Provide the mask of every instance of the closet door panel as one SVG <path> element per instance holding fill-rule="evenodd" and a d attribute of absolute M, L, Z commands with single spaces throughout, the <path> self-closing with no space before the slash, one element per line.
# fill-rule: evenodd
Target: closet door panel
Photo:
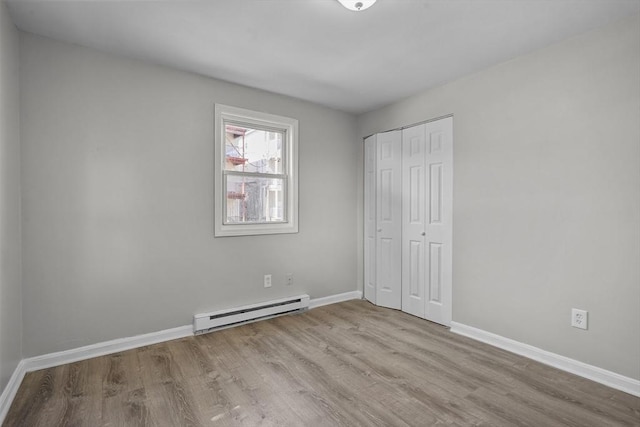
<path fill-rule="evenodd" d="M 365 216 L 364 227 L 364 298 L 375 304 L 376 304 L 376 155 L 376 135 L 364 139 L 364 170 L 365 174 L 364 179 L 364 212 Z"/>
<path fill-rule="evenodd" d="M 428 220 L 426 226 L 426 244 L 428 248 L 427 258 L 428 262 L 426 280 L 427 278 L 425 315 L 426 319 L 448 326 L 451 322 L 452 308 L 452 222 L 453 156 L 452 117 L 425 124 L 427 129 L 425 133 L 427 150 L 426 155 Z"/>
<path fill-rule="evenodd" d="M 403 180 L 402 205 L 403 209 L 402 234 L 402 310 L 413 315 L 424 317 L 425 313 L 425 263 L 426 259 L 425 246 L 425 234 L 427 217 L 426 208 L 426 187 L 425 164 L 426 155 L 425 134 L 425 125 L 420 125 L 403 130 L 402 137 L 403 151 L 402 176 Z"/>
<path fill-rule="evenodd" d="M 401 309 L 401 255 L 402 207 L 401 203 L 402 191 L 402 181 L 401 172 L 402 162 L 401 131 L 393 131 L 376 135 L 377 152 L 376 161 L 376 272 L 376 305 L 397 309 Z"/>

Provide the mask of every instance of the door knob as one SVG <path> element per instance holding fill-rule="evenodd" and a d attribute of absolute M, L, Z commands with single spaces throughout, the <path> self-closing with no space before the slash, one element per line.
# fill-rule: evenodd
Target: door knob
<path fill-rule="evenodd" d="M 427 235 L 425 234 L 427 233 L 423 231 L 421 234 L 423 236 Z"/>

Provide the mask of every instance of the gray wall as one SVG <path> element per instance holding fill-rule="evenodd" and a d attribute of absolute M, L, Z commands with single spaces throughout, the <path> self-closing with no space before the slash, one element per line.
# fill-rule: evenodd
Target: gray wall
<path fill-rule="evenodd" d="M 194 313 L 305 292 L 313 298 L 357 290 L 357 194 L 356 169 L 360 156 L 354 116 L 301 101 L 119 57 L 23 33 L 21 45 L 21 81 L 23 162 L 24 356 L 28 357 L 98 342 L 190 324 Z M 299 148 L 300 160 L 299 233 L 290 235 L 213 238 L 213 124 L 214 102 L 298 118 L 300 130 Z M 273 273 L 273 288 L 263 289 L 263 274 Z M 287 272 L 294 273 L 294 286 L 285 288 L 284 281 Z"/>
<path fill-rule="evenodd" d="M 20 134 L 19 101 L 19 37 L 18 32 L 10 18 L 4 2 L 0 2 L 0 394 L 3 391 L 22 356 L 21 268 L 20 201 Z"/>
<path fill-rule="evenodd" d="M 640 22 L 637 16 L 497 66 L 359 117 L 361 136 L 454 112 L 454 233 L 453 320 L 640 380 L 640 193 Z M 571 307 L 589 310 L 589 331 L 571 328 L 569 323 Z"/>

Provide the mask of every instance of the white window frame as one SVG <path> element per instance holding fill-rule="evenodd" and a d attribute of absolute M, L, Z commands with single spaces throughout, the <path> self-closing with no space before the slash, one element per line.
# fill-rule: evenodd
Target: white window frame
<path fill-rule="evenodd" d="M 214 192 L 214 237 L 298 233 L 298 120 L 291 118 L 215 103 Z M 285 220 L 281 222 L 265 223 L 225 223 L 227 194 L 224 187 L 226 171 L 225 166 L 226 157 L 225 148 L 225 122 L 263 129 L 272 129 L 284 132 L 283 151 L 283 170 L 286 199 L 283 206 Z"/>

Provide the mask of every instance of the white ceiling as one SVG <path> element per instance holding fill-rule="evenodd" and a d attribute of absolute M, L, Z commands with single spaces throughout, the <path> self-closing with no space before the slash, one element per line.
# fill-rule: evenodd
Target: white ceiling
<path fill-rule="evenodd" d="M 64 41 L 166 65 L 236 83 L 304 99 L 352 113 L 366 112 L 406 97 L 418 91 L 438 85 L 627 16 L 640 13 L 640 0 L 380 0 L 367 11 L 352 12 L 342 7 L 337 0 L 64 0 L 7 0 L 13 21 L 22 30 Z"/>

